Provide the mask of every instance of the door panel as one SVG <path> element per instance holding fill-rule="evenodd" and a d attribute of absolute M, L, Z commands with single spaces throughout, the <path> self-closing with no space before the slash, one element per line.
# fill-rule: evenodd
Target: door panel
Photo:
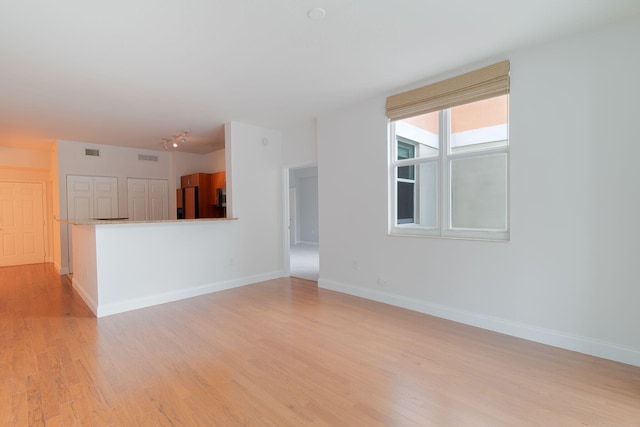
<path fill-rule="evenodd" d="M 67 217 L 68 221 L 86 220 L 93 217 L 93 178 L 84 176 L 67 176 Z"/>
<path fill-rule="evenodd" d="M 17 265 L 45 262 L 44 235 L 45 222 L 44 218 L 43 187 L 42 183 L 28 183 L 0 182 L 0 266 Z"/>
<path fill-rule="evenodd" d="M 94 202 L 95 200 L 94 214 L 96 218 L 114 218 L 118 217 L 118 201 L 117 178 L 111 177 L 93 177 L 94 187 Z"/>
<path fill-rule="evenodd" d="M 131 220 L 140 221 L 144 221 L 148 219 L 148 180 L 143 179 L 127 178 L 128 196 L 128 218 Z"/>
<path fill-rule="evenodd" d="M 168 211 L 168 180 L 163 180 L 149 179 L 149 200 L 150 220 L 164 220 L 169 218 Z"/>
<path fill-rule="evenodd" d="M 100 177 L 69 175 L 67 177 L 67 220 L 71 222 L 87 220 L 95 218 L 114 218 L 118 217 L 118 198 L 117 177 Z M 67 225 L 68 247 L 68 259 L 69 273 L 73 273 L 71 226 Z"/>
<path fill-rule="evenodd" d="M 128 207 L 129 219 L 140 221 L 153 220 L 163 220 L 168 219 L 168 180 L 127 178 L 128 194 Z"/>
<path fill-rule="evenodd" d="M 137 221 L 143 221 L 147 220 L 148 216 L 147 206 L 147 202 L 146 198 L 135 196 L 130 201 L 129 219 Z"/>

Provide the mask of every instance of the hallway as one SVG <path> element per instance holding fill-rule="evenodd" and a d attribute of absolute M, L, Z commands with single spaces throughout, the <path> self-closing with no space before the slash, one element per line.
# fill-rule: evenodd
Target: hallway
<path fill-rule="evenodd" d="M 298 244 L 290 246 L 290 276 L 314 281 L 318 281 L 319 273 L 319 247 L 317 244 L 299 243 Z"/>

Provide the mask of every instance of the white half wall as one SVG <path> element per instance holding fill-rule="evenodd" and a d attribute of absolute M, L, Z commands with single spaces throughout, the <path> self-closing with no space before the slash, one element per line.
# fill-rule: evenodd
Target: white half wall
<path fill-rule="evenodd" d="M 73 287 L 81 297 L 94 314 L 98 314 L 99 295 L 98 288 L 97 263 L 96 252 L 96 227 L 92 226 L 74 226 L 72 237 L 72 243 L 73 247 L 82 249 L 74 252 L 73 256 L 73 260 L 78 267 L 74 273 L 72 281 Z"/>
<path fill-rule="evenodd" d="M 139 224 L 135 223 L 74 226 L 74 248 L 84 244 L 76 239 L 76 233 L 90 244 L 95 241 L 95 267 L 84 259 L 84 249 L 80 254 L 74 249 L 74 257 L 82 257 L 75 270 L 94 269 L 95 273 L 83 271 L 74 276 L 74 285 L 82 295 L 87 295 L 91 307 L 94 287 L 98 292 L 94 313 L 102 316 L 185 298 L 283 276 L 283 259 L 281 135 L 279 131 L 233 122 L 226 125 L 227 186 L 233 191 L 227 205 L 236 221 L 182 221 Z M 88 232 L 80 234 L 75 231 L 95 227 L 95 238 Z M 92 284 L 93 276 L 97 285 Z"/>
<path fill-rule="evenodd" d="M 640 19 L 636 19 L 504 56 L 511 60 L 511 94 L 510 117 L 511 241 L 507 243 L 394 236 L 387 235 L 388 197 L 387 150 L 387 120 L 384 113 L 385 95 L 345 109 L 322 115 L 318 121 L 318 155 L 320 211 L 320 286 L 370 298 L 532 340 L 640 366 L 640 316 L 637 259 L 640 230 L 640 199 L 637 188 L 640 178 L 637 114 L 640 89 L 636 79 L 640 72 Z M 504 58 L 492 58 L 451 74 L 491 63 Z M 434 80 L 415 83 L 414 88 Z"/>
<path fill-rule="evenodd" d="M 279 277 L 281 273 L 279 269 L 255 273 L 241 266 L 246 263 L 242 254 L 231 253 L 225 242 L 232 241 L 242 227 L 240 221 L 214 220 L 135 223 L 92 225 L 73 225 L 73 233 L 74 257 L 75 270 L 73 280 L 74 287 L 96 316 L 100 317 L 169 302 Z"/>
<path fill-rule="evenodd" d="M 200 172 L 210 173 L 225 170 L 225 149 L 206 154 L 199 154 L 137 149 L 75 141 L 57 141 L 57 176 L 59 188 L 58 200 L 59 204 L 58 218 L 67 220 L 67 206 L 66 175 L 105 176 L 116 177 L 118 181 L 118 208 L 120 217 L 128 217 L 127 178 L 160 179 L 168 180 L 169 219 L 176 219 L 176 207 L 175 190 L 180 187 L 180 176 Z M 67 224 L 61 223 L 58 229 L 60 261 L 56 261 L 57 268 L 64 274 L 68 273 L 68 239 Z M 158 156 L 158 162 L 138 160 L 138 154 Z M 85 148 L 100 150 L 100 157 L 85 156 Z"/>
<path fill-rule="evenodd" d="M 171 153 L 159 151 L 143 150 L 114 146 L 74 141 L 67 141 L 59 140 L 57 144 L 57 159 L 59 194 L 59 211 L 57 217 L 63 220 L 67 220 L 67 175 L 78 175 L 116 177 L 118 181 L 118 216 L 126 218 L 128 214 L 127 197 L 127 178 L 140 178 L 167 179 L 171 183 L 175 181 L 171 174 Z M 69 272 L 69 253 L 67 224 L 59 222 L 60 232 L 60 271 L 63 275 Z M 170 212 L 175 212 L 175 188 L 169 188 Z M 138 154 L 144 154 L 158 156 L 158 162 L 138 160 Z M 85 156 L 85 149 L 97 149 L 101 152 L 99 157 Z"/>

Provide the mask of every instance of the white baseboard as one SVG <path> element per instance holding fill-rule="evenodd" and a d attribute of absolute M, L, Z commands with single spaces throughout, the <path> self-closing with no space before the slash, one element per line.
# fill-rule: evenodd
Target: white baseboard
<path fill-rule="evenodd" d="M 317 242 L 303 241 L 299 241 L 295 244 L 301 244 L 310 245 L 319 246 L 319 243 Z"/>
<path fill-rule="evenodd" d="M 188 288 L 127 300 L 103 304 L 98 304 L 95 313 L 98 318 L 124 312 L 152 306 L 171 302 L 229 289 L 248 285 L 263 281 L 277 278 L 283 276 L 283 271 L 276 271 L 258 275 L 250 276 Z"/>
<path fill-rule="evenodd" d="M 378 290 L 364 288 L 320 278 L 318 282 L 319 287 L 400 307 L 469 325 L 561 348 L 640 367 L 640 349 L 623 346 L 586 337 L 579 336 L 490 316 L 435 304 Z"/>
<path fill-rule="evenodd" d="M 54 262 L 53 261 L 53 265 L 55 269 L 58 273 L 60 275 L 65 275 L 69 274 L 68 268 L 62 268 L 61 265 Z"/>
<path fill-rule="evenodd" d="M 72 278 L 72 288 L 78 293 L 81 298 L 94 314 L 97 316 L 98 310 L 98 305 L 96 301 L 85 292 L 81 284 L 77 280 L 76 278 Z"/>

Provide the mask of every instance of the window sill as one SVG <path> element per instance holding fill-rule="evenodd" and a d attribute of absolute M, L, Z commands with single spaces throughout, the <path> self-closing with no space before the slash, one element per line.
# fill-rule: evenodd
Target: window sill
<path fill-rule="evenodd" d="M 407 229 L 400 229 L 394 228 L 387 233 L 387 235 L 395 237 L 403 237 L 426 238 L 436 239 L 459 240 L 478 241 L 504 243 L 510 242 L 510 233 L 493 233 L 479 232 L 471 234 L 454 233 L 442 235 L 439 231 L 434 232 L 430 230 L 411 229 L 409 233 Z"/>

